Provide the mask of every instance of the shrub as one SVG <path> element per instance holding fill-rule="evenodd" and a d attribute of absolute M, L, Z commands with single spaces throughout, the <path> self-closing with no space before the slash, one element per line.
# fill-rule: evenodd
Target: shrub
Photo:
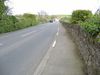
<path fill-rule="evenodd" d="M 83 22 L 92 17 L 92 12 L 88 10 L 76 10 L 74 11 L 73 11 L 72 15 L 71 22 L 76 24 L 77 23 L 81 21 Z"/>
<path fill-rule="evenodd" d="M 22 16 L 16 18 L 15 16 L 9 15 L 8 16 L 9 12 L 8 14 L 9 11 L 7 6 L 5 5 L 5 1 L 9 1 L 7 0 L 0 0 L 0 33 L 8 32 L 20 29 L 34 25 L 36 25 L 38 23 L 36 19 L 36 15 L 32 14 L 27 14 L 27 13 Z"/>
<path fill-rule="evenodd" d="M 85 30 L 87 32 L 94 38 L 97 38 L 95 37 L 99 34 L 100 30 L 100 17 L 95 16 L 90 19 L 86 20 L 86 21 L 81 23 L 81 25 Z"/>
<path fill-rule="evenodd" d="M 13 31 L 24 28 L 38 24 L 37 23 L 37 21 L 35 15 L 29 14 L 25 14 L 23 15 L 18 17 L 18 15 L 16 19 L 16 17 L 11 15 L 7 15 L 3 16 L 3 17 L 0 21 L 0 33 L 8 32 Z"/>
<path fill-rule="evenodd" d="M 15 30 L 15 24 L 18 20 L 13 16 L 6 16 L 8 15 L 4 16 L 3 17 L 0 21 L 0 33 L 7 32 Z"/>
<path fill-rule="evenodd" d="M 68 15 L 68 16 L 63 17 L 59 20 L 65 22 L 70 23 L 71 16 Z"/>

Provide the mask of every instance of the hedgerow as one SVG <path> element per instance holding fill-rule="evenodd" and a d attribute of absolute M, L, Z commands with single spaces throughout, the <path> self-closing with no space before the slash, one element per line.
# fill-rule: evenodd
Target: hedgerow
<path fill-rule="evenodd" d="M 100 17 L 96 16 L 93 16 L 92 18 L 85 21 L 86 22 L 81 22 L 80 24 L 84 29 L 86 32 L 90 34 L 90 36 L 92 36 L 94 38 L 98 37 L 97 36 L 100 32 Z"/>
<path fill-rule="evenodd" d="M 27 14 L 17 16 L 17 17 L 12 15 L 8 15 L 8 8 L 9 7 L 5 6 L 5 1 L 8 1 L 6 0 L 0 0 L 0 33 L 8 32 L 13 31 L 27 27 L 35 25 L 39 22 L 36 18 L 37 18 L 36 15 L 32 14 L 31 14 L 25 13 Z"/>
<path fill-rule="evenodd" d="M 81 21 L 82 22 L 83 22 L 92 17 L 92 12 L 88 10 L 75 10 L 74 12 L 73 10 L 71 21 L 72 23 L 76 24 Z"/>

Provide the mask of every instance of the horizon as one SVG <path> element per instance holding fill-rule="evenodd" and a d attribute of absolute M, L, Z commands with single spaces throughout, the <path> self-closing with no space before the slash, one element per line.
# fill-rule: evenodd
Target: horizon
<path fill-rule="evenodd" d="M 12 10 L 11 10 L 13 15 L 21 15 L 25 13 L 38 14 L 38 12 L 44 11 L 49 15 L 71 15 L 74 10 L 78 10 L 80 9 L 85 10 L 89 10 L 93 12 L 91 13 L 95 13 L 96 11 L 99 7 L 99 1 L 97 0 L 87 0 L 87 2 L 80 0 L 69 0 L 71 1 L 67 0 L 62 0 L 56 1 L 58 0 L 53 1 L 55 0 L 49 0 L 51 1 L 47 0 L 33 0 L 35 1 L 31 0 L 20 0 L 22 1 L 18 0 L 10 0 L 8 4 L 9 8 L 12 8 Z"/>

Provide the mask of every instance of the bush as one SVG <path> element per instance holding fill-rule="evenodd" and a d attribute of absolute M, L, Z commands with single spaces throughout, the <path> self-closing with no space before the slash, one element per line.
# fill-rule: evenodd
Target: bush
<path fill-rule="evenodd" d="M 27 13 L 22 16 L 16 18 L 15 16 L 9 15 L 8 16 L 9 12 L 8 14 L 9 11 L 8 8 L 5 4 L 5 1 L 9 1 L 7 0 L 0 0 L 0 33 L 8 32 L 20 29 L 31 26 L 36 25 L 38 23 L 36 19 L 36 15 L 32 14 L 27 14 Z"/>
<path fill-rule="evenodd" d="M 17 17 L 19 21 L 19 22 L 16 23 L 16 26 L 18 29 L 27 27 L 32 26 L 38 24 L 38 22 L 35 15 L 34 14 L 30 14 L 26 13 L 24 15 L 18 16 Z"/>
<path fill-rule="evenodd" d="M 81 25 L 85 30 L 87 32 L 94 38 L 96 38 L 100 31 L 100 17 L 96 16 L 92 17 L 92 18 L 87 20 L 84 22 L 80 23 Z"/>
<path fill-rule="evenodd" d="M 68 16 L 63 17 L 59 20 L 65 22 L 70 23 L 71 16 L 68 15 Z"/>
<path fill-rule="evenodd" d="M 36 16 L 32 14 L 25 14 L 21 16 L 17 16 L 17 19 L 15 16 L 7 15 L 3 16 L 3 17 L 0 21 L 0 33 L 8 32 L 13 31 L 24 28 L 35 25 L 39 22 L 36 20 Z"/>
<path fill-rule="evenodd" d="M 0 21 L 0 33 L 7 32 L 15 30 L 15 24 L 18 20 L 17 21 L 16 17 L 12 16 L 6 16 L 8 15 L 4 16 L 3 17 Z"/>
<path fill-rule="evenodd" d="M 83 22 L 92 17 L 92 12 L 88 10 L 77 10 L 73 11 L 72 15 L 71 22 L 76 24 L 77 23 L 81 22 L 79 21 Z"/>

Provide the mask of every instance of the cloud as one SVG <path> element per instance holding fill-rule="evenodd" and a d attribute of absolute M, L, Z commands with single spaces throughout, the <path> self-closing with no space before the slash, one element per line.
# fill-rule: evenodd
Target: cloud
<path fill-rule="evenodd" d="M 88 9 L 93 11 L 94 12 L 97 10 L 98 6 L 98 4 L 96 0 L 10 0 L 11 4 L 10 7 L 14 8 L 13 9 L 13 13 L 16 14 L 22 14 L 26 12 L 35 13 L 39 12 L 39 11 L 43 10 L 50 14 L 71 14 L 72 11 L 78 9 Z"/>

